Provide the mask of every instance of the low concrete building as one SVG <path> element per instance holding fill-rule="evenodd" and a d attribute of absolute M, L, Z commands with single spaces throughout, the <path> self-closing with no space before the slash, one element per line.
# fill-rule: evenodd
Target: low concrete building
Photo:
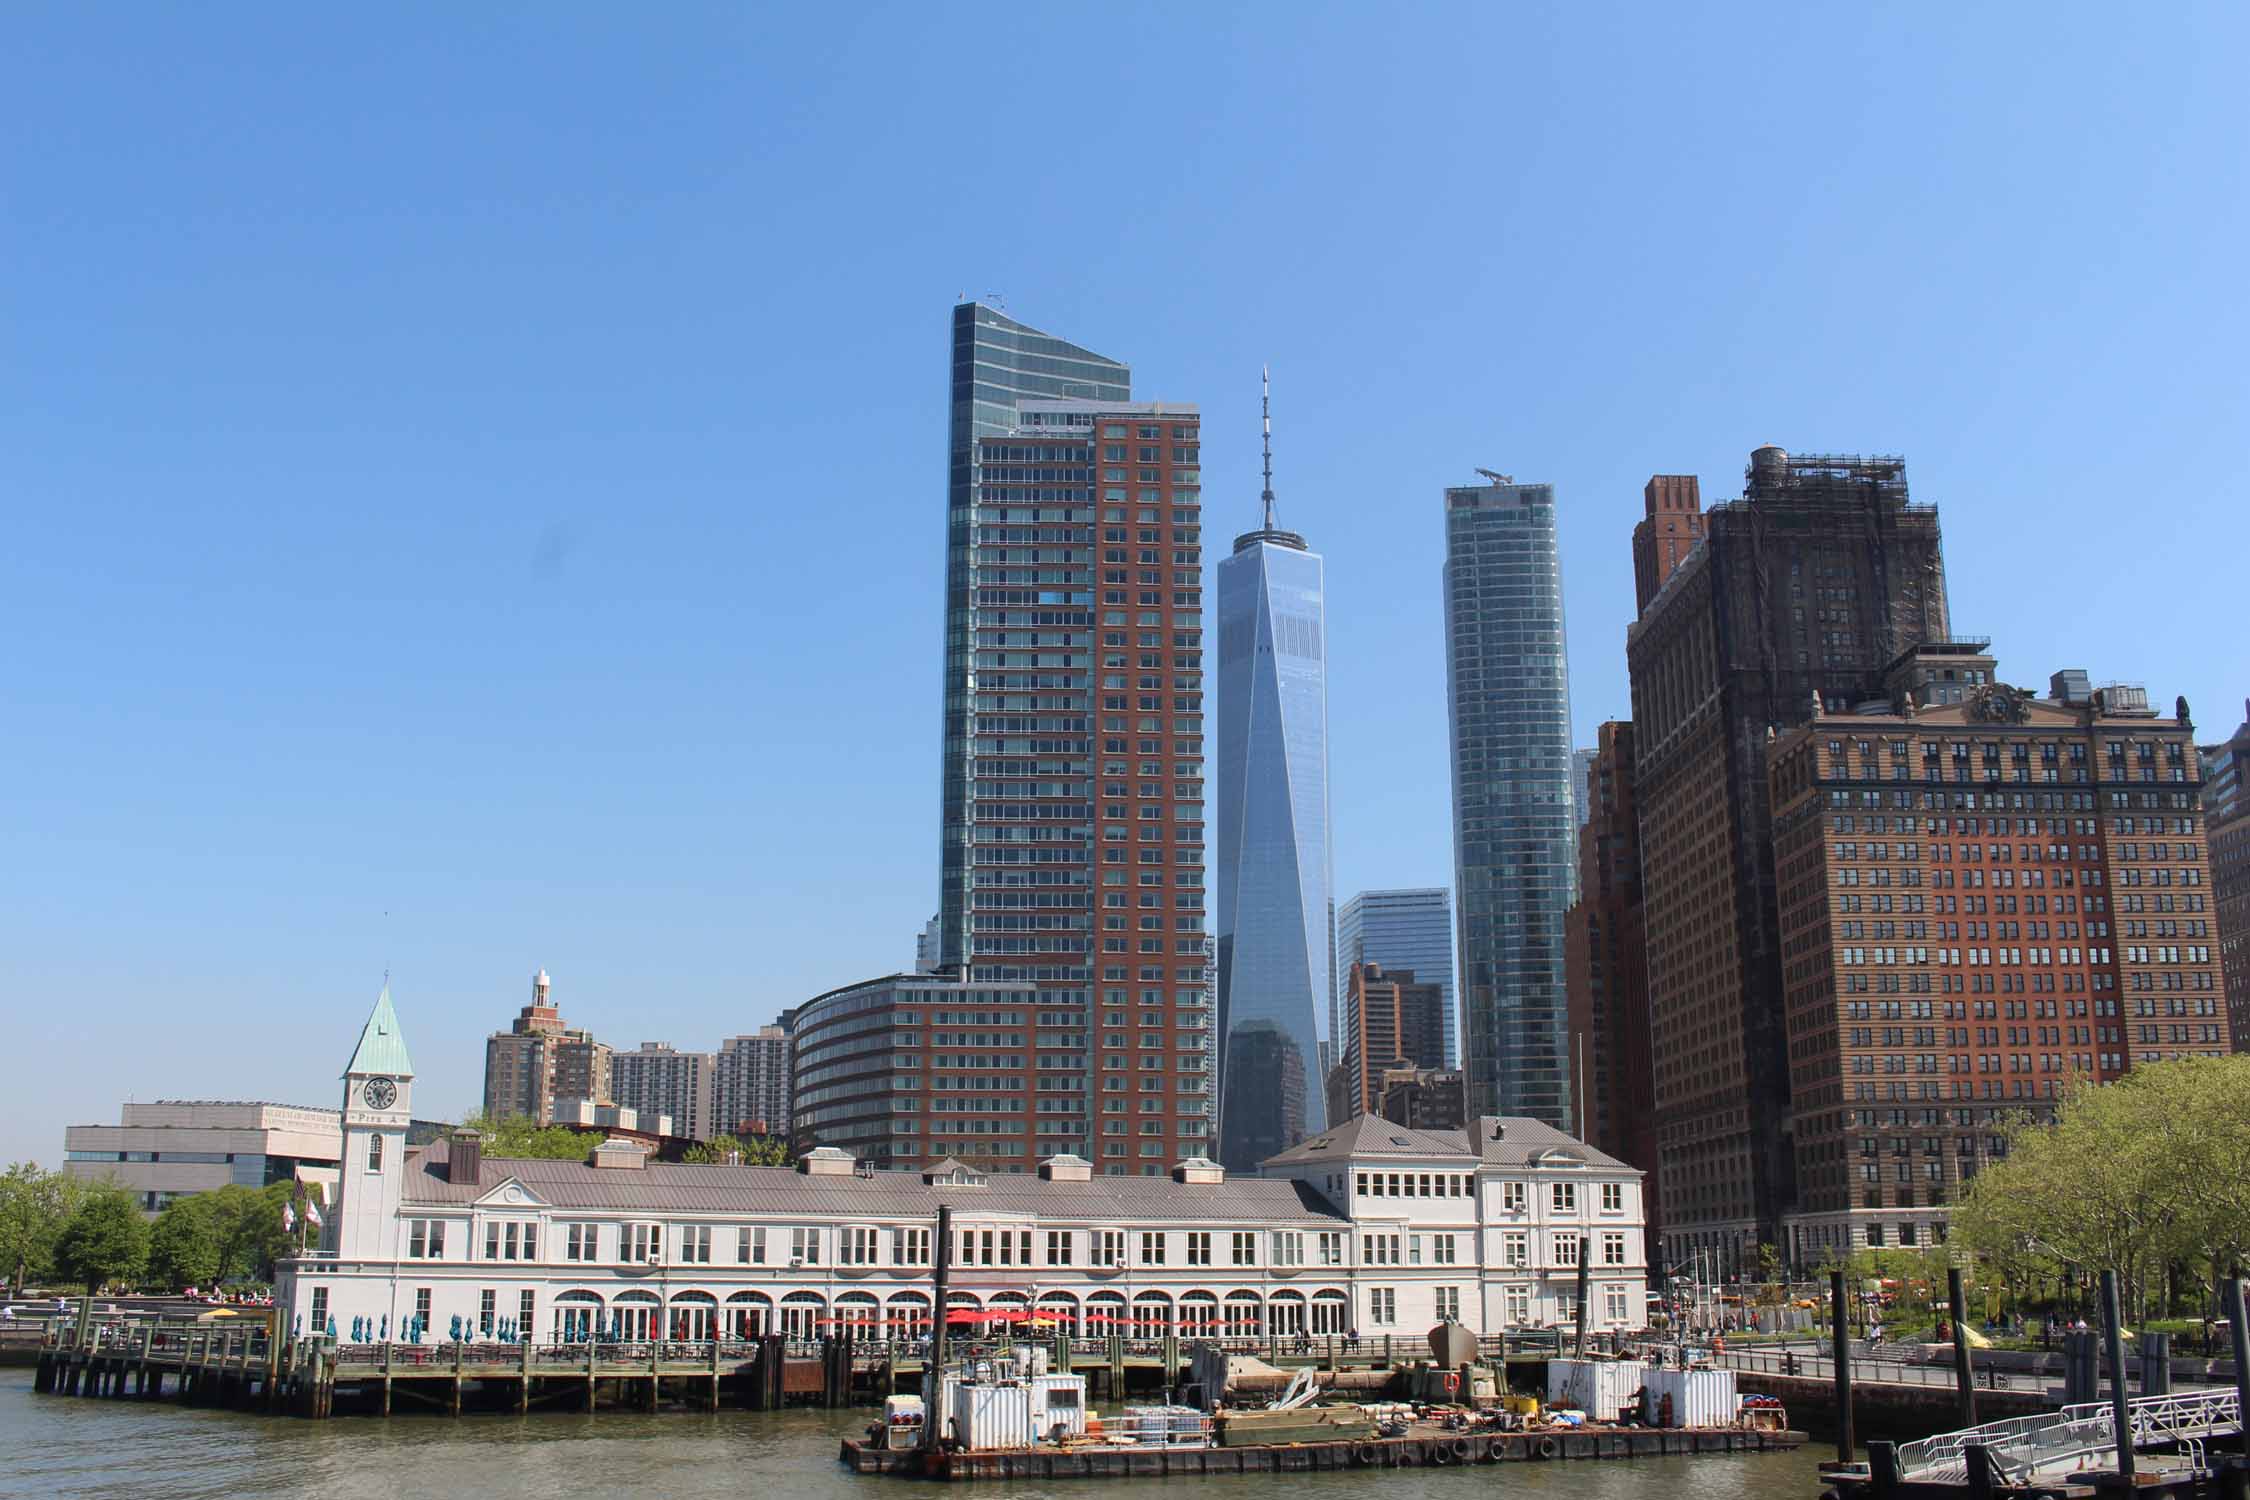
<path fill-rule="evenodd" d="M 146 1213 L 154 1214 L 178 1198 L 231 1185 L 258 1188 L 280 1180 L 317 1183 L 333 1194 L 342 1146 L 342 1117 L 339 1111 L 251 1101 L 162 1101 L 122 1106 L 119 1125 L 74 1125 L 65 1130 L 65 1170 L 80 1180 L 109 1180 L 133 1193 Z"/>
<path fill-rule="evenodd" d="M 1531 1120 L 1478 1118 L 1467 1131 L 1415 1131 L 1368 1116 L 1268 1158 L 1259 1177 L 1232 1176 L 1204 1157 L 1179 1160 L 1164 1176 L 1107 1176 L 1078 1155 L 1053 1154 L 1027 1174 L 990 1174 L 951 1159 L 908 1170 L 878 1169 L 833 1146 L 814 1149 L 793 1169 L 656 1163 L 637 1141 L 599 1142 L 582 1161 L 492 1159 L 470 1132 L 411 1152 L 405 1137 L 414 1078 L 385 993 L 346 1072 L 342 1195 L 318 1254 L 283 1263 L 276 1297 L 301 1328 L 421 1317 L 436 1336 L 508 1322 L 538 1338 L 577 1339 L 600 1327 L 627 1337 L 826 1333 L 841 1325 L 908 1333 L 929 1325 L 935 1225 L 941 1205 L 953 1209 L 952 1298 L 958 1307 L 1044 1310 L 1070 1332 L 1417 1335 L 1446 1315 L 1483 1331 L 1570 1318 L 1580 1256 L 1591 1258 L 1594 1327 L 1640 1327 L 1646 1303 L 1639 1173 Z"/>

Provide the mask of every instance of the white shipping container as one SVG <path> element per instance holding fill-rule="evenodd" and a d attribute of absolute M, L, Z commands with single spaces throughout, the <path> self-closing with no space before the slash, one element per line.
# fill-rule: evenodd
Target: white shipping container
<path fill-rule="evenodd" d="M 1558 1359 L 1549 1361 L 1547 1405 L 1584 1410 L 1593 1422 L 1615 1422 L 1635 1409 L 1634 1403 L 1645 1379 L 1647 1367 L 1641 1362 Z"/>
<path fill-rule="evenodd" d="M 1029 1382 L 1031 1413 L 1036 1431 L 1041 1438 L 1052 1439 L 1059 1429 L 1073 1436 L 1084 1437 L 1087 1424 L 1086 1377 L 1074 1375 L 1039 1375 Z"/>
<path fill-rule="evenodd" d="M 1010 1449 L 1031 1446 L 1035 1441 L 1029 1388 L 1019 1384 L 989 1385 L 964 1382 L 953 1387 L 954 1403 L 948 1435 L 973 1450 Z"/>
<path fill-rule="evenodd" d="M 1644 1420 L 1653 1426 L 1663 1422 L 1663 1400 L 1668 1394 L 1672 1400 L 1668 1426 L 1710 1428 L 1736 1425 L 1739 1403 L 1734 1370 L 1683 1370 L 1653 1367 L 1646 1372 Z"/>

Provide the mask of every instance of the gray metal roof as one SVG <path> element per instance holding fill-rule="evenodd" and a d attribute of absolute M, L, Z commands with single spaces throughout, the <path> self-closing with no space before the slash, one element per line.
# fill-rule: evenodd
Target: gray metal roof
<path fill-rule="evenodd" d="M 1349 1222 L 1318 1193 L 1291 1180 L 1238 1178 L 1216 1183 L 1182 1183 L 1166 1177 L 1094 1177 L 1086 1182 L 1051 1181 L 1029 1174 L 992 1175 L 982 1187 L 931 1186 L 918 1171 L 883 1170 L 861 1175 L 808 1175 L 789 1168 L 652 1163 L 640 1168 L 594 1168 L 583 1161 L 482 1158 L 476 1184 L 447 1181 L 448 1143 L 441 1140 L 408 1155 L 403 1198 L 413 1205 L 466 1205 L 513 1178 L 550 1206 L 567 1209 L 683 1214 L 845 1216 L 879 1221 L 934 1219 L 941 1202 L 965 1217 L 984 1212 L 1103 1224 L 1180 1220 L 1341 1228 Z"/>
<path fill-rule="evenodd" d="M 1527 1166 L 1549 1151 L 1577 1158 L 1587 1166 L 1634 1173 L 1637 1169 L 1535 1119 L 1516 1117 L 1477 1117 L 1467 1131 L 1409 1129 L 1374 1115 L 1360 1115 L 1266 1160 L 1267 1164 L 1284 1166 L 1343 1158 L 1366 1159 L 1434 1160 L 1500 1166 Z"/>

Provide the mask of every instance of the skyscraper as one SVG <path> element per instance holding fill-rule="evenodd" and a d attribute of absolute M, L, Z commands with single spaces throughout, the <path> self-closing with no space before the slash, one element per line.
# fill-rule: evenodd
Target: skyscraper
<path fill-rule="evenodd" d="M 1633 768 L 1639 825 L 1661 1200 L 1671 1257 L 1705 1249 L 1731 1265 L 1754 1264 L 1756 1244 L 1781 1242 L 1783 1216 L 1795 1193 L 1790 1145 L 1790 1055 L 1767 770 L 1768 734 L 1805 723 L 1819 704 L 1835 712 L 1885 696 L 1885 668 L 1922 642 L 1947 638 L 1946 583 L 1936 506 L 1910 504 L 1902 458 L 1793 454 L 1769 445 L 1751 453 L 1743 500 L 1716 506 L 1674 540 L 1700 535 L 1664 572 L 1668 555 L 1658 551 L 1640 581 L 1657 585 L 1627 636 L 1634 711 Z"/>
<path fill-rule="evenodd" d="M 1421 981 L 1409 970 L 1389 970 L 1378 964 L 1359 962 L 1348 969 L 1347 1030 L 1338 1044 L 1340 1085 L 1336 1096 L 1346 1118 L 1381 1111 L 1382 1073 L 1399 1068 L 1440 1070 L 1443 1066 L 1442 992 L 1437 984 Z"/>
<path fill-rule="evenodd" d="M 1443 887 L 1364 891 L 1352 897 L 1339 909 L 1337 924 L 1337 986 L 1330 1034 L 1336 1038 L 1348 1034 L 1349 969 L 1362 962 L 1412 972 L 1419 980 L 1440 986 L 1443 1010 L 1443 1067 L 1457 1067 L 1460 1061 L 1457 1002 L 1454 983 L 1454 933 L 1449 890 Z"/>
<path fill-rule="evenodd" d="M 1460 966 L 1471 1113 L 1531 1117 L 1566 1132 L 1573 1125 L 1567 1056 L 1564 921 L 1572 884 L 1573 831 L 1572 752 L 1562 596 L 1552 486 L 1491 476 L 1488 484 L 1449 488 L 1445 494 L 1447 557 L 1443 566 Z"/>
<path fill-rule="evenodd" d="M 715 1133 L 738 1134 L 760 1123 L 769 1134 L 786 1134 L 790 1127 L 790 1042 L 784 1028 L 778 1024 L 724 1040 L 717 1054 L 712 1089 Z"/>
<path fill-rule="evenodd" d="M 618 1051 L 613 1058 L 613 1087 L 617 1105 L 647 1115 L 670 1115 L 676 1135 L 706 1141 L 721 1130 L 714 1122 L 713 1101 L 716 1061 L 712 1053 L 679 1051 L 666 1043 L 642 1042 L 636 1051 Z"/>
<path fill-rule="evenodd" d="M 973 638 L 980 606 L 981 562 L 1007 543 L 979 530 L 1006 524 L 984 505 L 982 466 L 985 450 L 979 440 L 1016 431 L 1019 401 L 1029 398 L 1067 398 L 1123 403 L 1131 397 L 1128 366 L 1031 327 L 977 302 L 965 302 L 953 309 L 948 455 L 942 764 L 940 966 L 958 968 L 967 958 L 971 765 L 977 642 Z M 1064 486 L 1011 486 L 1024 516 L 1061 517 L 1060 505 L 1090 506 L 1091 464 L 1078 464 L 1074 483 Z M 1090 583 L 1087 557 L 1068 571 Z M 1034 545 L 1027 530 L 1018 545 Z M 1091 514 L 1078 518 L 1082 532 Z"/>
<path fill-rule="evenodd" d="M 1220 718 L 1218 749 L 1218 985 L 1222 1080 L 1220 1160 L 1231 1170 L 1244 1170 L 1326 1124 L 1321 1071 L 1323 1014 L 1333 1006 L 1333 908 L 1328 784 L 1323 562 L 1298 535 L 1275 526 L 1268 415 L 1262 527 L 1237 537 L 1231 555 L 1218 565 Z"/>

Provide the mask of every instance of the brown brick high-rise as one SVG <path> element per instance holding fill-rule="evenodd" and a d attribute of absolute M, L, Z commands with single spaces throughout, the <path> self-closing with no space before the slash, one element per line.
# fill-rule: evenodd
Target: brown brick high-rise
<path fill-rule="evenodd" d="M 1649 1173 L 1643 1197 L 1653 1238 L 1658 1232 L 1657 1151 L 1637 805 L 1634 798 L 1633 725 L 1614 721 L 1602 724 L 1588 781 L 1588 815 L 1579 838 L 1580 895 L 1566 916 L 1566 956 L 1574 1052 L 1585 1086 L 1584 1116 L 1588 1143 Z"/>
<path fill-rule="evenodd" d="M 1638 612 L 1644 612 L 1665 583 L 1706 532 L 1697 475 L 1653 475 L 1644 488 L 1645 518 L 1634 529 L 1632 540 Z"/>
<path fill-rule="evenodd" d="M 2139 1063 L 2227 1052 L 2231 1034 L 2218 972 L 2209 852 L 2201 831 L 2193 726 L 2151 713 L 2139 687 L 2107 687 L 2082 700 L 2038 699 L 1998 683 L 1980 643 L 1930 644 L 1899 658 L 1886 702 L 1824 716 L 1778 739 L 1770 757 L 1792 1082 L 1797 1204 L 1785 1221 L 1784 1253 L 1799 1265 L 1847 1256 L 1855 1246 L 1922 1246 L 1942 1241 L 1959 1186 L 1997 1153 L 2009 1115 L 2049 1110 L 2077 1080 L 2109 1081 Z"/>
<path fill-rule="evenodd" d="M 1788 1059 L 1765 763 L 1769 727 L 1791 728 L 1811 717 L 1817 700 L 1838 709 L 1881 695 L 1885 665 L 1918 642 L 1945 637 L 1949 625 L 1937 510 L 1909 503 L 1902 459 L 1791 455 L 1770 445 L 1752 453 L 1743 499 L 1710 509 L 1702 542 L 1677 565 L 1629 633 L 1661 1188 L 1668 1260 L 1699 1246 L 1736 1265 L 1752 1263 L 1758 1242 L 1776 1242 L 1791 1190 Z"/>

